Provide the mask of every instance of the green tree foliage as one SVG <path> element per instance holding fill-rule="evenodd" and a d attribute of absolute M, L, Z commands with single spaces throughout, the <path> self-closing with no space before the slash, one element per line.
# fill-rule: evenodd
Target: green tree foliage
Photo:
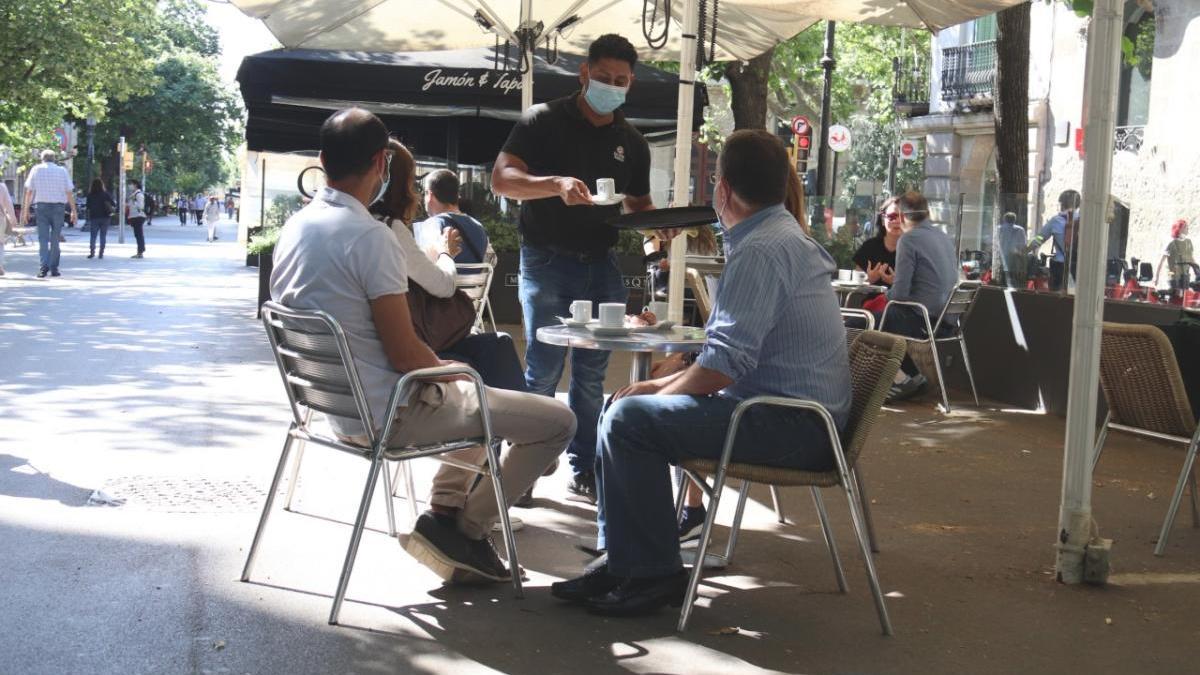
<path fill-rule="evenodd" d="M 154 0 L 8 0 L 0 3 L 0 100 L 0 145 L 8 148 L 20 164 L 27 165 L 35 148 L 48 146 L 54 128 L 64 119 L 102 113 L 106 105 L 146 91 L 152 81 L 152 62 L 148 56 L 156 44 Z"/>
<path fill-rule="evenodd" d="M 139 151 L 144 147 L 153 162 L 153 169 L 146 177 L 147 191 L 162 193 L 177 191 L 192 193 L 220 185 L 229 177 L 228 155 L 241 138 L 241 108 L 237 97 L 219 78 L 216 58 L 220 51 L 218 36 L 204 20 L 204 11 L 198 0 L 170 0 L 160 3 L 156 22 L 159 27 L 160 52 L 153 65 L 154 87 L 145 93 L 110 105 L 104 120 L 97 128 L 96 145 L 110 171 L 116 167 L 114 152 L 118 138 L 124 134 L 129 149 Z M 133 175 L 140 176 L 140 168 L 135 166 Z"/>

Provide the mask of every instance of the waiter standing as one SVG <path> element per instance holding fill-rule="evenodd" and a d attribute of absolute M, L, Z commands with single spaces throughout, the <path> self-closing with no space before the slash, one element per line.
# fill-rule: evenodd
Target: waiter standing
<path fill-rule="evenodd" d="M 531 392 L 553 397 L 562 373 L 567 348 L 537 342 L 536 329 L 558 324 L 557 316 L 568 316 L 570 303 L 577 300 L 626 303 L 627 295 L 613 250 L 619 232 L 604 222 L 624 210 L 633 212 L 653 209 L 649 179 L 650 158 L 647 142 L 619 111 L 634 79 L 637 52 L 627 38 L 607 33 L 590 44 L 587 61 L 580 68 L 581 92 L 529 108 L 514 128 L 497 159 L 492 176 L 494 193 L 522 201 L 518 226 L 522 237 L 519 290 L 526 341 L 526 379 Z M 578 420 L 576 435 L 567 449 L 573 472 L 571 493 L 595 502 L 594 468 L 597 424 L 603 400 L 603 387 L 609 355 L 607 351 L 572 349 L 569 403 Z M 592 188 L 598 179 L 613 179 L 616 193 L 625 195 L 620 204 L 593 205 Z"/>

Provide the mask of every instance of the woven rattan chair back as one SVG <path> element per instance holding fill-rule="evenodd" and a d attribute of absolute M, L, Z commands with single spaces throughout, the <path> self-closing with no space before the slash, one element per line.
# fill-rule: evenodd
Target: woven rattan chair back
<path fill-rule="evenodd" d="M 1104 322 L 1102 330 L 1100 372 L 1100 381 L 1113 423 L 1179 437 L 1189 437 L 1196 431 L 1197 421 L 1193 414 L 1174 352 L 1166 335 L 1155 326 Z"/>
<path fill-rule="evenodd" d="M 353 364 L 345 337 L 337 323 L 324 312 L 294 310 L 270 301 L 263 306 L 263 321 L 293 409 L 297 426 L 306 427 L 305 408 L 334 416 L 362 420 L 366 428 L 373 430 L 374 426 Z"/>
<path fill-rule="evenodd" d="M 852 408 L 843 436 L 843 445 L 848 467 L 854 467 L 878 416 L 906 350 L 906 340 L 899 336 L 871 330 L 861 332 L 857 339 L 850 345 L 849 356 L 852 390 Z"/>

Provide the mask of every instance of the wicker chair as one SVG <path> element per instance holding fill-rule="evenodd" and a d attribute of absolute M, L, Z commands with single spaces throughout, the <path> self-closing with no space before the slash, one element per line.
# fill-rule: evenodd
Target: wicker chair
<path fill-rule="evenodd" d="M 1193 527 L 1200 527 L 1200 515 L 1197 508 L 1197 489 L 1194 466 L 1200 439 L 1200 426 L 1192 411 L 1173 349 L 1165 334 L 1155 326 L 1123 324 L 1104 322 L 1102 330 L 1100 370 L 1100 380 L 1108 408 L 1108 413 L 1098 435 L 1093 458 L 1093 472 L 1099 461 L 1108 430 L 1112 429 L 1182 443 L 1187 447 L 1183 465 L 1154 552 L 1160 557 L 1163 553 L 1187 483 L 1191 482 L 1191 500 Z"/>
<path fill-rule="evenodd" d="M 699 543 L 678 626 L 679 630 L 685 630 L 697 595 L 697 589 L 722 492 L 729 477 L 775 486 L 809 486 L 832 560 L 839 589 L 846 593 L 847 587 L 839 556 L 819 488 L 840 486 L 845 492 L 856 537 L 864 562 L 883 633 L 890 636 L 892 629 L 875 569 L 859 499 L 855 465 L 865 445 L 905 352 L 904 338 L 867 330 L 853 344 L 849 353 L 853 393 L 851 413 L 844 432 L 839 434 L 828 411 L 818 403 L 777 397 L 757 397 L 745 400 L 734 410 L 721 459 L 683 461 L 682 467 L 692 481 L 701 486 L 710 498 L 710 505 Z M 812 411 L 822 418 L 830 436 L 837 468 L 827 472 L 809 472 L 731 462 L 733 447 L 740 419 L 747 409 L 758 405 L 773 405 Z M 729 555 L 740 526 L 741 512 L 739 507 L 730 534 Z M 705 475 L 716 475 L 713 484 L 709 487 Z"/>
<path fill-rule="evenodd" d="M 487 476 L 493 481 L 510 569 L 519 569 L 500 471 L 498 444 L 492 435 L 483 382 L 475 371 L 465 366 L 426 368 L 405 373 L 394 388 L 388 403 L 389 415 L 381 430 L 376 427 L 343 330 L 334 318 L 325 312 L 295 310 L 271 301 L 262 307 L 262 318 L 287 394 L 293 416 L 240 580 L 249 581 L 283 473 L 288 465 L 293 445 L 296 451 L 286 502 L 290 509 L 305 448 L 308 442 L 369 460 L 370 466 L 332 606 L 329 623 L 336 624 L 351 575 L 374 491 L 382 473 L 389 536 L 396 533 L 391 481 L 384 461 L 396 461 L 403 465 L 416 458 L 429 457 Z M 468 436 L 429 445 L 403 447 L 388 444 L 395 418 L 391 411 L 407 404 L 414 387 L 427 379 L 461 374 L 473 380 L 480 401 L 477 430 L 463 430 Z M 360 420 L 367 432 L 366 443 L 349 442 L 311 427 L 312 412 Z M 466 465 L 443 455 L 450 452 L 483 445 L 489 458 L 485 467 Z M 522 597 L 520 574 L 511 575 L 516 597 Z"/>

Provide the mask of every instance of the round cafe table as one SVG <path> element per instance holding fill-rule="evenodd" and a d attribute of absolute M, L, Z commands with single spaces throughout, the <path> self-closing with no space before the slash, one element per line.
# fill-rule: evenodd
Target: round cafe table
<path fill-rule="evenodd" d="M 705 343 L 703 329 L 688 327 L 675 327 L 669 330 L 637 331 L 621 336 L 595 336 L 587 328 L 559 325 L 540 328 L 536 332 L 537 340 L 546 344 L 583 349 L 630 352 L 632 357 L 630 380 L 632 384 L 650 378 L 651 357 L 654 352 L 673 353 L 699 352 Z"/>
<path fill-rule="evenodd" d="M 887 293 L 888 287 L 879 285 L 875 285 L 864 282 L 834 280 L 831 282 L 833 289 L 841 298 L 841 305 L 846 306 L 851 296 L 857 293 L 864 295 L 875 293 Z"/>

